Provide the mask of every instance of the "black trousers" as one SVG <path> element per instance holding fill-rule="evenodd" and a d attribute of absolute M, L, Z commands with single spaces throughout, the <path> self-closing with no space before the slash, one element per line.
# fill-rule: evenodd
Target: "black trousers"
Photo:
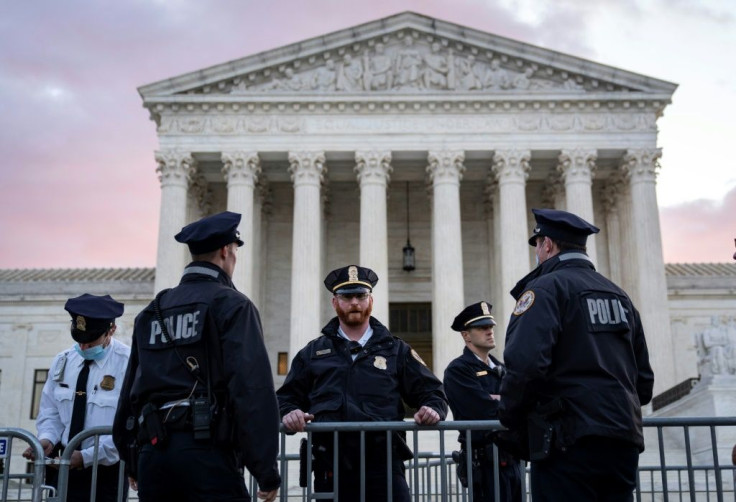
<path fill-rule="evenodd" d="M 635 445 L 621 440 L 603 437 L 590 436 L 582 438 L 564 450 L 555 449 L 548 458 L 531 464 L 531 489 L 534 502 L 565 502 L 569 501 L 584 502 L 631 502 L 636 485 L 639 451 Z"/>
<path fill-rule="evenodd" d="M 139 500 L 143 502 L 157 502 L 171 500 L 186 502 L 215 501 L 251 502 L 251 498 L 245 485 L 243 474 L 237 466 L 234 451 L 215 447 L 208 441 L 195 441 L 191 431 L 170 431 L 166 446 L 157 447 L 147 444 L 142 448 L 139 456 L 138 479 L 138 489 Z"/>
<path fill-rule="evenodd" d="M 495 496 L 495 487 L 494 468 L 492 460 L 485 459 L 481 459 L 479 463 L 479 468 L 473 471 L 473 502 L 522 502 L 522 489 L 521 487 L 522 471 L 520 463 L 516 461 L 508 462 L 506 465 L 499 467 L 499 486 L 500 498 L 496 501 Z"/>
<path fill-rule="evenodd" d="M 361 477 L 360 470 L 361 456 L 360 437 L 357 432 L 340 433 L 339 444 L 337 493 L 341 502 L 360 502 L 361 488 Z M 379 502 L 388 501 L 388 473 L 385 433 L 366 433 L 365 446 L 365 502 Z M 314 451 L 319 452 L 314 454 L 314 492 L 333 492 L 334 471 L 332 466 L 333 456 L 332 434 L 328 433 L 314 434 Z M 405 467 L 400 457 L 407 452 L 399 453 L 399 441 L 396 437 L 392 447 L 391 477 L 393 502 L 410 502 L 409 488 L 405 476 Z"/>
<path fill-rule="evenodd" d="M 119 463 L 109 466 L 98 465 L 96 492 L 96 501 L 103 502 L 116 502 L 118 494 L 119 470 Z M 66 502 L 87 502 L 91 499 L 92 473 L 92 467 L 79 470 L 70 470 L 69 474 L 67 495 Z M 46 467 L 46 484 L 58 488 L 58 469 Z M 123 485 L 123 501 L 127 500 L 128 488 L 128 479 L 124 474 Z"/>

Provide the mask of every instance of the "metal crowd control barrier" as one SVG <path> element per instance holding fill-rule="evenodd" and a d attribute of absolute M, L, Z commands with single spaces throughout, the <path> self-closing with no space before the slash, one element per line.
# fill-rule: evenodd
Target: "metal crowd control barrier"
<path fill-rule="evenodd" d="M 697 502 L 722 502 L 735 500 L 736 467 L 731 464 L 731 449 L 736 441 L 736 417 L 705 418 L 648 418 L 643 421 L 647 449 L 640 457 L 637 487 L 634 495 L 637 502 L 663 502 L 687 500 Z M 465 431 L 471 442 L 475 431 L 502 428 L 497 421 L 444 421 L 434 426 L 421 426 L 408 422 L 316 423 L 307 425 L 306 439 L 310 443 L 314 432 L 328 432 L 338 439 L 332 460 L 339 458 L 339 434 L 347 432 L 359 432 L 361 439 L 361 448 L 365 448 L 365 432 L 385 433 L 388 446 L 393 440 L 392 432 L 405 431 L 414 457 L 404 463 L 412 502 L 472 502 L 472 493 L 458 483 L 450 451 L 459 447 L 454 435 L 448 440 L 447 432 Z M 99 446 L 99 437 L 110 433 L 110 427 L 99 427 L 82 432 L 73 438 L 59 462 L 59 484 L 57 493 L 43 484 L 44 476 L 43 450 L 38 440 L 30 432 L 14 428 L 0 428 L 0 454 L 3 439 L 7 440 L 0 490 L 3 502 L 12 500 L 65 502 L 70 459 L 75 446 L 88 437 L 95 436 L 95 460 Z M 311 472 L 311 455 L 307 455 L 307 488 L 299 487 L 299 441 L 306 434 L 286 435 L 282 429 L 279 461 L 282 481 L 279 497 L 280 502 L 308 502 L 333 498 L 333 493 L 314 493 Z M 33 448 L 37 460 L 33 462 L 31 472 L 11 474 L 11 465 L 26 467 L 25 458 L 12 462 L 13 440 L 20 440 Z M 246 473 L 246 483 L 254 499 L 257 487 L 254 479 Z M 121 464 L 119 487 L 128 482 Z M 524 479 L 525 500 L 529 500 L 528 481 Z M 472 469 L 468 470 L 468 485 L 472 487 Z M 391 500 L 391 482 L 387 481 L 387 496 Z M 137 500 L 137 493 L 131 490 L 128 500 Z M 362 454 L 361 471 L 365 474 L 365 460 Z M 339 482 L 339 466 L 332 481 Z M 360 481 L 361 492 L 365 487 L 365 476 Z M 493 474 L 498 481 L 497 468 Z"/>

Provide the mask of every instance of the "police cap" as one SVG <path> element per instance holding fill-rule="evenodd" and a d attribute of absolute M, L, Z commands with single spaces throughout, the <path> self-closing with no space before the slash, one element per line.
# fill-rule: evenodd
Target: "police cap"
<path fill-rule="evenodd" d="M 324 284 L 327 289 L 334 294 L 363 293 L 370 293 L 378 281 L 378 277 L 374 271 L 368 268 L 355 265 L 350 265 L 332 271 L 325 277 Z"/>
<path fill-rule="evenodd" d="M 117 318 L 123 314 L 124 304 L 114 300 L 110 295 L 100 296 L 84 294 L 78 297 L 68 299 L 64 307 L 71 317 L 71 334 L 73 339 L 79 343 L 89 343 L 97 339 L 107 331 Z"/>
<path fill-rule="evenodd" d="M 244 244 L 240 237 L 237 227 L 241 219 L 241 214 L 227 211 L 206 217 L 185 226 L 175 237 L 178 242 L 187 244 L 192 255 L 197 255 L 214 251 L 234 242 L 240 247 Z"/>
<path fill-rule="evenodd" d="M 585 246 L 588 235 L 600 232 L 599 228 L 589 223 L 575 214 L 560 210 L 550 209 L 532 209 L 536 221 L 536 225 L 532 235 L 528 241 L 531 246 L 536 246 L 536 239 L 541 236 L 574 244 Z"/>
<path fill-rule="evenodd" d="M 492 304 L 482 301 L 468 306 L 456 316 L 451 326 L 454 331 L 466 331 L 471 328 L 475 327 L 494 326 L 496 325 L 494 318 L 491 314 Z"/>

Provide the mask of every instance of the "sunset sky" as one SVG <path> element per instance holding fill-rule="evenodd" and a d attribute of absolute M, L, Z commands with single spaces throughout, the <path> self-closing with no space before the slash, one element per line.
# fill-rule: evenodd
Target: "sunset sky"
<path fill-rule="evenodd" d="M 97 267 L 155 266 L 160 193 L 153 153 L 157 148 L 155 128 L 136 90 L 139 86 L 405 11 L 411 11 L 680 84 L 658 125 L 663 153 L 658 189 L 665 262 L 732 262 L 736 232 L 736 167 L 729 151 L 736 141 L 736 87 L 732 57 L 736 50 L 736 2 L 729 0 L 240 0 L 141 0 L 111 1 L 37 0 L 0 3 L 0 268 Z"/>

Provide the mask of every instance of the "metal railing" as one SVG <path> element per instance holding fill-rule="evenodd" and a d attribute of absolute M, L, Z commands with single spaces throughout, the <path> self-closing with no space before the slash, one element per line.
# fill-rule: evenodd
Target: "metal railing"
<path fill-rule="evenodd" d="M 647 450 L 640 456 L 637 487 L 635 493 L 636 502 L 674 501 L 717 502 L 735 500 L 736 468 L 731 463 L 731 449 L 736 441 L 736 417 L 718 418 L 699 418 L 651 418 L 643 420 Z M 413 502 L 472 502 L 472 492 L 460 485 L 455 474 L 455 465 L 450 452 L 459 448 L 454 436 L 448 440 L 447 433 L 464 432 L 471 443 L 476 431 L 502 428 L 498 421 L 456 421 L 440 423 L 434 426 L 419 426 L 412 422 L 326 423 L 308 424 L 306 434 L 288 435 L 282 432 L 279 460 L 282 482 L 279 498 L 281 502 L 300 502 L 333 498 L 332 493 L 315 493 L 311 474 L 307 478 L 307 487 L 299 487 L 299 442 L 304 436 L 310 444 L 314 433 L 332 433 L 338 447 L 334 449 L 333 462 L 338 465 L 340 434 L 359 433 L 361 448 L 365 452 L 365 433 L 385 433 L 388 453 L 394 440 L 393 433 L 401 431 L 407 433 L 407 442 L 414 456 L 405 463 L 407 480 Z M 58 493 L 44 484 L 44 466 L 43 449 L 37 438 L 29 432 L 15 428 L 0 428 L 0 438 L 7 438 L 8 444 L 1 481 L 2 501 L 19 500 L 65 502 L 71 454 L 79 443 L 89 437 L 95 436 L 95 461 L 93 467 L 93 486 L 96 481 L 97 452 L 100 436 L 110 434 L 111 427 L 98 427 L 84 431 L 74 437 L 59 460 L 59 478 Z M 36 460 L 31 463 L 30 473 L 23 469 L 28 463 L 18 455 L 13 459 L 13 452 L 20 453 L 28 444 L 33 448 Z M 246 473 L 245 480 L 251 494 L 255 494 L 257 487 L 254 479 Z M 127 482 L 121 462 L 119 486 Z M 523 492 L 528 500 L 528 481 L 525 476 Z M 391 483 L 389 475 L 386 490 L 390 501 Z M 307 455 L 307 472 L 311 472 L 311 455 Z M 472 487 L 472 469 L 468 470 L 468 485 Z M 131 490 L 129 500 L 137 500 L 137 494 Z M 335 483 L 339 478 L 339 466 L 334 477 Z M 365 462 L 361 461 L 361 472 L 365 473 Z M 365 487 L 364 475 L 361 481 L 361 492 Z M 492 473 L 498 481 L 498 468 Z M 494 457 L 499 453 L 494 447 Z"/>

